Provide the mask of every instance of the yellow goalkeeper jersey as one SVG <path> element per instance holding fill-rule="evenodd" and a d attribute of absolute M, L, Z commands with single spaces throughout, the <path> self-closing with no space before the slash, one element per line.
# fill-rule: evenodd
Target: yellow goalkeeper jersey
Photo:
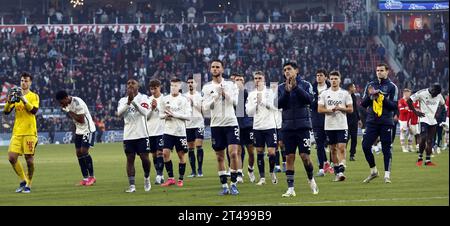
<path fill-rule="evenodd" d="M 23 97 L 28 101 L 29 105 L 25 106 L 25 104 L 21 101 L 17 103 L 6 104 L 10 106 L 5 106 L 5 111 L 12 111 L 15 107 L 15 119 L 13 131 L 13 136 L 17 136 L 30 135 L 37 136 L 37 129 L 36 116 L 29 111 L 34 107 L 39 109 L 39 96 L 35 93 L 30 91 Z"/>

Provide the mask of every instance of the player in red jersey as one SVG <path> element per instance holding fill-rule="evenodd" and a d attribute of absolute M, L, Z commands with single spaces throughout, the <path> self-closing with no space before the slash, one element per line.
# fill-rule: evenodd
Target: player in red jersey
<path fill-rule="evenodd" d="M 417 153 L 419 149 L 420 137 L 420 133 L 419 118 L 418 116 L 414 114 L 412 110 L 410 110 L 409 113 L 410 114 L 408 123 L 410 131 L 408 138 L 408 149 L 411 153 L 413 150 L 412 141 L 414 136 L 416 147 L 416 151 Z M 419 101 L 417 101 L 413 103 L 414 108 L 416 109 L 420 109 Z"/>
<path fill-rule="evenodd" d="M 409 99 L 409 98 L 411 94 L 411 90 L 407 88 L 406 87 L 403 91 L 403 98 L 401 98 L 398 102 L 399 117 L 400 131 L 400 139 L 401 147 L 403 152 L 409 152 L 406 145 L 405 141 L 407 136 L 411 133 L 409 123 L 408 123 L 410 119 L 411 111 L 408 106 L 406 100 Z"/>

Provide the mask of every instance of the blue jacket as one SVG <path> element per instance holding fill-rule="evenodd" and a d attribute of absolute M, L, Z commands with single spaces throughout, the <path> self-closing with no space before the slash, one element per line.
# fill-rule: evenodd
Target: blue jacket
<path fill-rule="evenodd" d="M 312 127 L 310 110 L 310 106 L 313 100 L 313 89 L 311 84 L 297 76 L 297 86 L 290 92 L 286 92 L 285 87 L 285 83 L 280 84 L 278 88 L 278 108 L 283 109 L 282 116 L 282 131 L 302 129 L 311 129 Z"/>
<path fill-rule="evenodd" d="M 313 100 L 311 105 L 312 119 L 312 124 L 313 128 L 320 128 L 324 129 L 324 125 L 325 115 L 326 114 L 318 113 L 318 98 L 319 94 L 318 89 L 318 84 L 316 81 L 313 85 L 313 93 L 314 95 Z M 326 85 L 328 89 L 331 85 L 329 81 L 326 81 Z"/>
<path fill-rule="evenodd" d="M 398 104 L 397 106 L 398 98 L 398 88 L 391 80 L 387 78 L 388 79 L 382 79 L 380 83 L 378 79 L 377 79 L 368 83 L 365 88 L 362 103 L 361 101 L 361 106 L 366 109 L 367 115 L 366 120 L 366 124 L 373 124 L 390 125 L 394 126 L 394 113 L 398 111 Z M 373 100 L 371 100 L 368 91 L 368 86 L 372 86 L 376 90 L 380 90 L 384 95 L 382 116 L 378 117 L 373 110 Z"/>
<path fill-rule="evenodd" d="M 246 114 L 245 104 L 248 97 L 248 92 L 245 88 L 244 90 L 239 90 L 239 93 L 238 104 L 236 108 L 236 111 L 238 123 L 240 129 L 244 129 L 248 128 L 252 129 L 253 127 L 253 117 L 249 117 L 247 113 Z"/>

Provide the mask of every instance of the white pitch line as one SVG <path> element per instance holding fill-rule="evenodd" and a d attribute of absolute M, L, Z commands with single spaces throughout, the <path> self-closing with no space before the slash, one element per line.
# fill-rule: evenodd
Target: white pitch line
<path fill-rule="evenodd" d="M 449 197 L 447 196 L 439 196 L 437 197 L 432 197 L 412 198 L 400 198 L 380 199 L 368 199 L 348 200 L 337 200 L 317 201 L 308 201 L 302 202 L 282 203 L 278 203 L 278 205 L 289 205 L 310 204 L 322 204 L 339 203 L 360 202 L 364 202 L 385 201 L 406 201 L 419 200 L 440 199 L 449 199 Z M 249 206 L 272 206 L 272 204 L 266 204 L 252 204 Z M 247 205 L 242 205 L 245 206 Z"/>

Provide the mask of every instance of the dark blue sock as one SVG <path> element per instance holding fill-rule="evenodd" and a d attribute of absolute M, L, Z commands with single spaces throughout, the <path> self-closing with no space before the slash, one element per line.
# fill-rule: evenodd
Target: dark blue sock
<path fill-rule="evenodd" d="M 339 165 L 335 165 L 333 166 L 335 175 L 337 175 L 338 174 L 340 170 Z"/>
<path fill-rule="evenodd" d="M 150 170 L 151 166 L 150 165 L 150 161 L 148 161 L 142 160 L 142 165 L 144 173 L 144 177 L 147 178 L 148 178 L 150 174 Z"/>
<path fill-rule="evenodd" d="M 287 170 L 286 173 L 286 175 L 288 187 L 294 187 L 294 171 L 292 170 Z"/>
<path fill-rule="evenodd" d="M 93 177 L 94 177 L 93 161 L 91 156 L 88 153 L 87 156 L 85 158 L 86 163 L 86 167 L 90 176 Z"/>
<path fill-rule="evenodd" d="M 79 155 L 78 160 L 80 167 L 83 178 L 88 178 L 88 171 L 86 165 L 85 156 L 83 155 L 84 156 L 80 156 Z"/>
<path fill-rule="evenodd" d="M 260 178 L 264 178 L 265 176 L 265 166 L 264 157 L 264 153 L 258 153 L 257 156 L 257 164 L 260 176 Z"/>
<path fill-rule="evenodd" d="M 185 171 L 186 167 L 186 163 L 179 163 L 179 180 L 183 180 L 184 178 Z"/>
<path fill-rule="evenodd" d="M 173 172 L 173 165 L 171 160 L 167 161 L 169 162 L 164 162 L 164 164 L 166 168 L 168 175 L 169 178 L 173 178 L 174 177 Z"/>
<path fill-rule="evenodd" d="M 319 141 L 316 145 L 317 145 L 317 156 L 319 165 L 319 169 L 323 169 L 324 163 L 325 162 L 327 161 L 326 153 L 324 144 L 323 143 Z"/>
<path fill-rule="evenodd" d="M 231 172 L 230 175 L 231 173 L 231 178 L 230 178 L 232 183 L 236 183 L 237 182 L 237 178 L 238 174 L 237 172 Z"/>
<path fill-rule="evenodd" d="M 339 172 L 344 173 L 345 169 L 344 165 L 339 165 Z"/>
<path fill-rule="evenodd" d="M 198 167 L 198 171 L 202 171 L 203 160 L 204 152 L 202 146 L 198 146 L 196 147 L 197 149 L 197 155 Z"/>
<path fill-rule="evenodd" d="M 276 156 L 274 155 L 269 155 L 269 172 L 272 173 L 274 172 L 275 162 Z"/>
<path fill-rule="evenodd" d="M 191 166 L 191 170 L 192 174 L 196 174 L 196 166 L 195 153 L 193 148 L 189 148 L 188 154 L 189 158 L 190 166 Z"/>
<path fill-rule="evenodd" d="M 163 156 L 159 156 L 156 158 L 157 162 L 157 175 L 163 176 L 161 175 L 163 175 L 164 165 L 164 161 Z"/>
<path fill-rule="evenodd" d="M 227 175 L 220 175 L 219 178 L 222 185 L 225 184 L 227 184 Z"/>

